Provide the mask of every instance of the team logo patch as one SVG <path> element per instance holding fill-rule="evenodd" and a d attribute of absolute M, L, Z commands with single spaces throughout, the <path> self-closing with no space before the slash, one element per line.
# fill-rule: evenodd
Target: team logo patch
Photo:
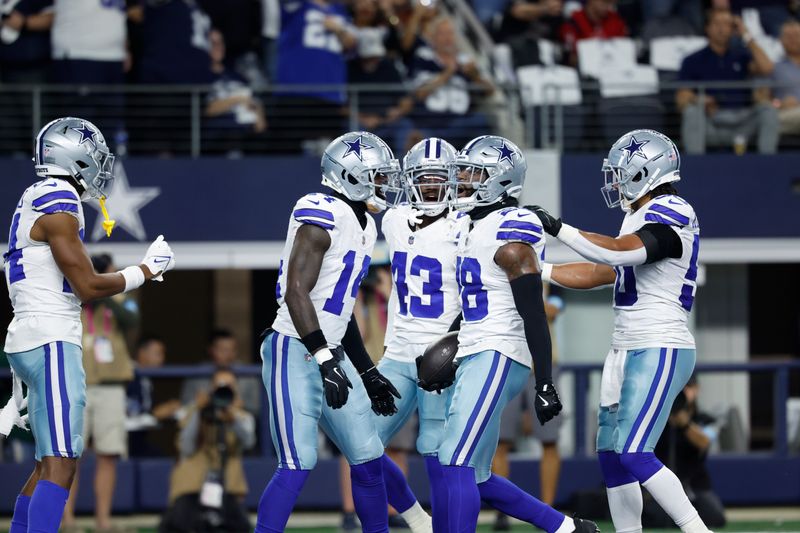
<path fill-rule="evenodd" d="M 81 145 L 88 141 L 89 142 L 96 146 L 96 142 L 95 137 L 97 135 L 97 131 L 94 130 L 87 126 L 85 122 L 82 121 L 80 127 L 75 127 L 69 128 L 77 132 L 81 135 L 79 142 Z"/>
<path fill-rule="evenodd" d="M 375 147 L 363 141 L 362 136 L 358 136 L 355 140 L 351 141 L 344 140 L 342 141 L 347 147 L 347 149 L 343 156 L 346 157 L 351 154 L 356 155 L 359 159 L 363 161 L 362 150 L 374 149 Z"/>
<path fill-rule="evenodd" d="M 627 159 L 626 164 L 630 163 L 634 156 L 639 156 L 643 158 L 647 159 L 646 155 L 642 150 L 643 147 L 650 142 L 649 140 L 639 141 L 632 135 L 628 145 L 620 149 L 624 150 L 627 154 Z"/>
<path fill-rule="evenodd" d="M 502 142 L 501 146 L 491 146 L 492 149 L 498 152 L 498 163 L 504 161 L 508 161 L 513 168 L 514 165 L 513 157 L 514 153 L 514 150 L 508 146 L 507 146 L 505 142 Z"/>
<path fill-rule="evenodd" d="M 408 244 L 413 246 L 415 239 L 414 235 L 410 235 L 408 238 Z"/>

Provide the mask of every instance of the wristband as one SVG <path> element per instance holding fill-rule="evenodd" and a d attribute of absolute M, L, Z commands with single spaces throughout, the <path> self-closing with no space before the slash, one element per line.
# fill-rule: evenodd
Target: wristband
<path fill-rule="evenodd" d="M 318 350 L 329 347 L 327 341 L 321 329 L 318 329 L 302 337 L 301 341 L 310 354 L 314 354 Z"/>
<path fill-rule="evenodd" d="M 324 363 L 330 360 L 334 359 L 333 354 L 327 346 L 320 349 L 315 353 L 313 355 L 315 359 L 320 366 Z"/>
<path fill-rule="evenodd" d="M 145 275 L 140 266 L 130 266 L 117 272 L 122 275 L 125 280 L 125 288 L 123 292 L 128 292 L 138 288 L 145 283 Z"/>
<path fill-rule="evenodd" d="M 553 264 L 547 263 L 542 263 L 541 275 L 542 281 L 548 283 L 551 281 L 551 277 L 553 266 Z"/>
<path fill-rule="evenodd" d="M 580 235 L 579 230 L 565 223 L 562 223 L 562 226 L 557 236 L 558 239 L 565 244 L 569 244 L 575 241 Z"/>

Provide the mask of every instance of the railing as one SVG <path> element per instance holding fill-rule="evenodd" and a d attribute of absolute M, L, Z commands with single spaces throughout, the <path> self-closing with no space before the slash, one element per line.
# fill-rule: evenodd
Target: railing
<path fill-rule="evenodd" d="M 449 123 L 424 112 L 415 112 L 390 124 L 373 125 L 370 120 L 409 93 L 407 86 L 376 84 L 365 85 L 271 86 L 253 88 L 254 105 L 262 107 L 267 124 L 266 131 L 256 131 L 254 114 L 235 109 L 216 117 L 209 116 L 209 106 L 215 97 L 211 86 L 103 85 L 0 85 L 0 113 L 5 118 L 0 133 L 0 153 L 15 153 L 29 158 L 32 139 L 42 125 L 52 118 L 67 115 L 85 116 L 101 126 L 113 151 L 147 155 L 225 155 L 318 152 L 326 140 L 347 129 L 369 129 L 385 137 L 397 152 L 402 153 L 416 133 L 442 135 L 457 144 L 488 130 L 508 136 L 524 146 L 560 149 L 566 151 L 605 151 L 624 131 L 644 127 L 661 130 L 677 140 L 681 138 L 681 115 L 675 105 L 675 91 L 688 87 L 703 96 L 708 90 L 770 88 L 777 86 L 755 81 L 694 84 L 662 80 L 654 93 L 636 96 L 602 97 L 618 89 L 641 89 L 634 81 L 602 86 L 594 80 L 582 80 L 579 87 L 580 103 L 568 105 L 563 96 L 576 88 L 551 83 L 541 88 L 543 96 L 534 105 L 520 106 L 520 94 L 531 89 L 526 86 L 509 85 L 498 88 L 498 97 L 482 98 L 477 87 L 470 87 L 469 125 Z M 466 111 L 465 93 L 443 91 L 436 96 L 433 106 L 457 115 Z M 314 105 L 298 96 L 323 92 L 342 93 L 344 105 Z M 782 137 L 781 147 L 800 148 L 800 136 Z M 751 138 L 749 147 L 735 147 L 755 151 L 755 141 Z M 518 132 L 524 120 L 524 135 Z"/>
<path fill-rule="evenodd" d="M 774 421 L 772 454 L 778 457 L 785 457 L 789 454 L 788 437 L 787 401 L 789 397 L 789 384 L 790 372 L 800 372 L 800 361 L 783 361 L 779 362 L 711 363 L 699 363 L 694 370 L 699 373 L 730 373 L 734 372 L 763 373 L 768 372 L 773 375 L 773 403 Z M 598 363 L 560 363 L 559 368 L 562 373 L 572 373 L 574 377 L 574 388 L 573 404 L 574 412 L 573 427 L 575 447 L 574 456 L 585 457 L 594 452 L 587 447 L 588 409 L 589 402 L 588 393 L 591 374 L 602 371 L 603 365 Z M 138 369 L 141 375 L 156 379 L 206 377 L 214 372 L 207 367 L 202 367 L 177 365 L 151 369 Z M 267 404 L 267 398 L 262 397 L 262 408 L 259 414 L 260 424 L 260 439 L 262 455 L 270 455 L 272 451 Z M 235 373 L 239 376 L 252 376 L 260 378 L 262 374 L 261 366 L 256 365 L 238 366 Z M 11 371 L 0 368 L 0 379 L 8 379 Z"/>

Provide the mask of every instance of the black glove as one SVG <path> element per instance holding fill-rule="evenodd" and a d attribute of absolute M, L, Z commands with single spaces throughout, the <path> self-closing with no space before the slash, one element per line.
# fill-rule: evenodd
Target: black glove
<path fill-rule="evenodd" d="M 418 379 L 417 381 L 417 385 L 424 390 L 430 392 L 436 392 L 437 394 L 441 394 L 442 390 L 446 389 L 452 385 L 454 381 L 452 380 L 443 380 L 430 383 L 424 382 Z M 424 357 L 420 354 L 415 360 L 417 368 L 417 375 L 420 376 L 420 367 Z"/>
<path fill-rule="evenodd" d="M 551 381 L 547 381 L 536 385 L 535 412 L 539 421 L 543 426 L 548 421 L 552 419 L 559 414 L 562 409 L 562 405 L 555 387 Z"/>
<path fill-rule="evenodd" d="M 557 218 L 552 215 L 546 210 L 540 206 L 536 205 L 529 206 L 525 206 L 525 208 L 535 213 L 542 223 L 544 231 L 553 236 L 557 236 L 562 226 L 562 222 L 561 218 Z"/>
<path fill-rule="evenodd" d="M 352 384 L 336 359 L 329 359 L 320 365 L 320 371 L 322 375 L 326 402 L 328 406 L 334 409 L 340 408 L 346 404 L 349 393 L 348 388 L 353 389 Z"/>
<path fill-rule="evenodd" d="M 361 375 L 361 377 L 368 395 L 372 403 L 372 408 L 375 413 L 382 416 L 391 416 L 398 412 L 394 399 L 400 399 L 401 395 L 390 381 L 377 370 L 374 366 Z"/>

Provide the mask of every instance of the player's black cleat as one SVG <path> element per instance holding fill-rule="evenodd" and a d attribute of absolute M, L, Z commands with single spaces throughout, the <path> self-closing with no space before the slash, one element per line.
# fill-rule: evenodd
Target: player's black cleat
<path fill-rule="evenodd" d="M 577 517 L 573 517 L 573 520 L 575 527 L 574 533 L 600 533 L 600 530 L 596 523 L 585 519 L 581 519 Z"/>
<path fill-rule="evenodd" d="M 345 373 L 339 365 L 337 359 L 329 359 L 320 365 L 320 371 L 322 375 L 325 397 L 327 405 L 334 409 L 341 408 L 347 401 L 349 393 L 348 389 L 352 389 L 352 385 Z"/>

